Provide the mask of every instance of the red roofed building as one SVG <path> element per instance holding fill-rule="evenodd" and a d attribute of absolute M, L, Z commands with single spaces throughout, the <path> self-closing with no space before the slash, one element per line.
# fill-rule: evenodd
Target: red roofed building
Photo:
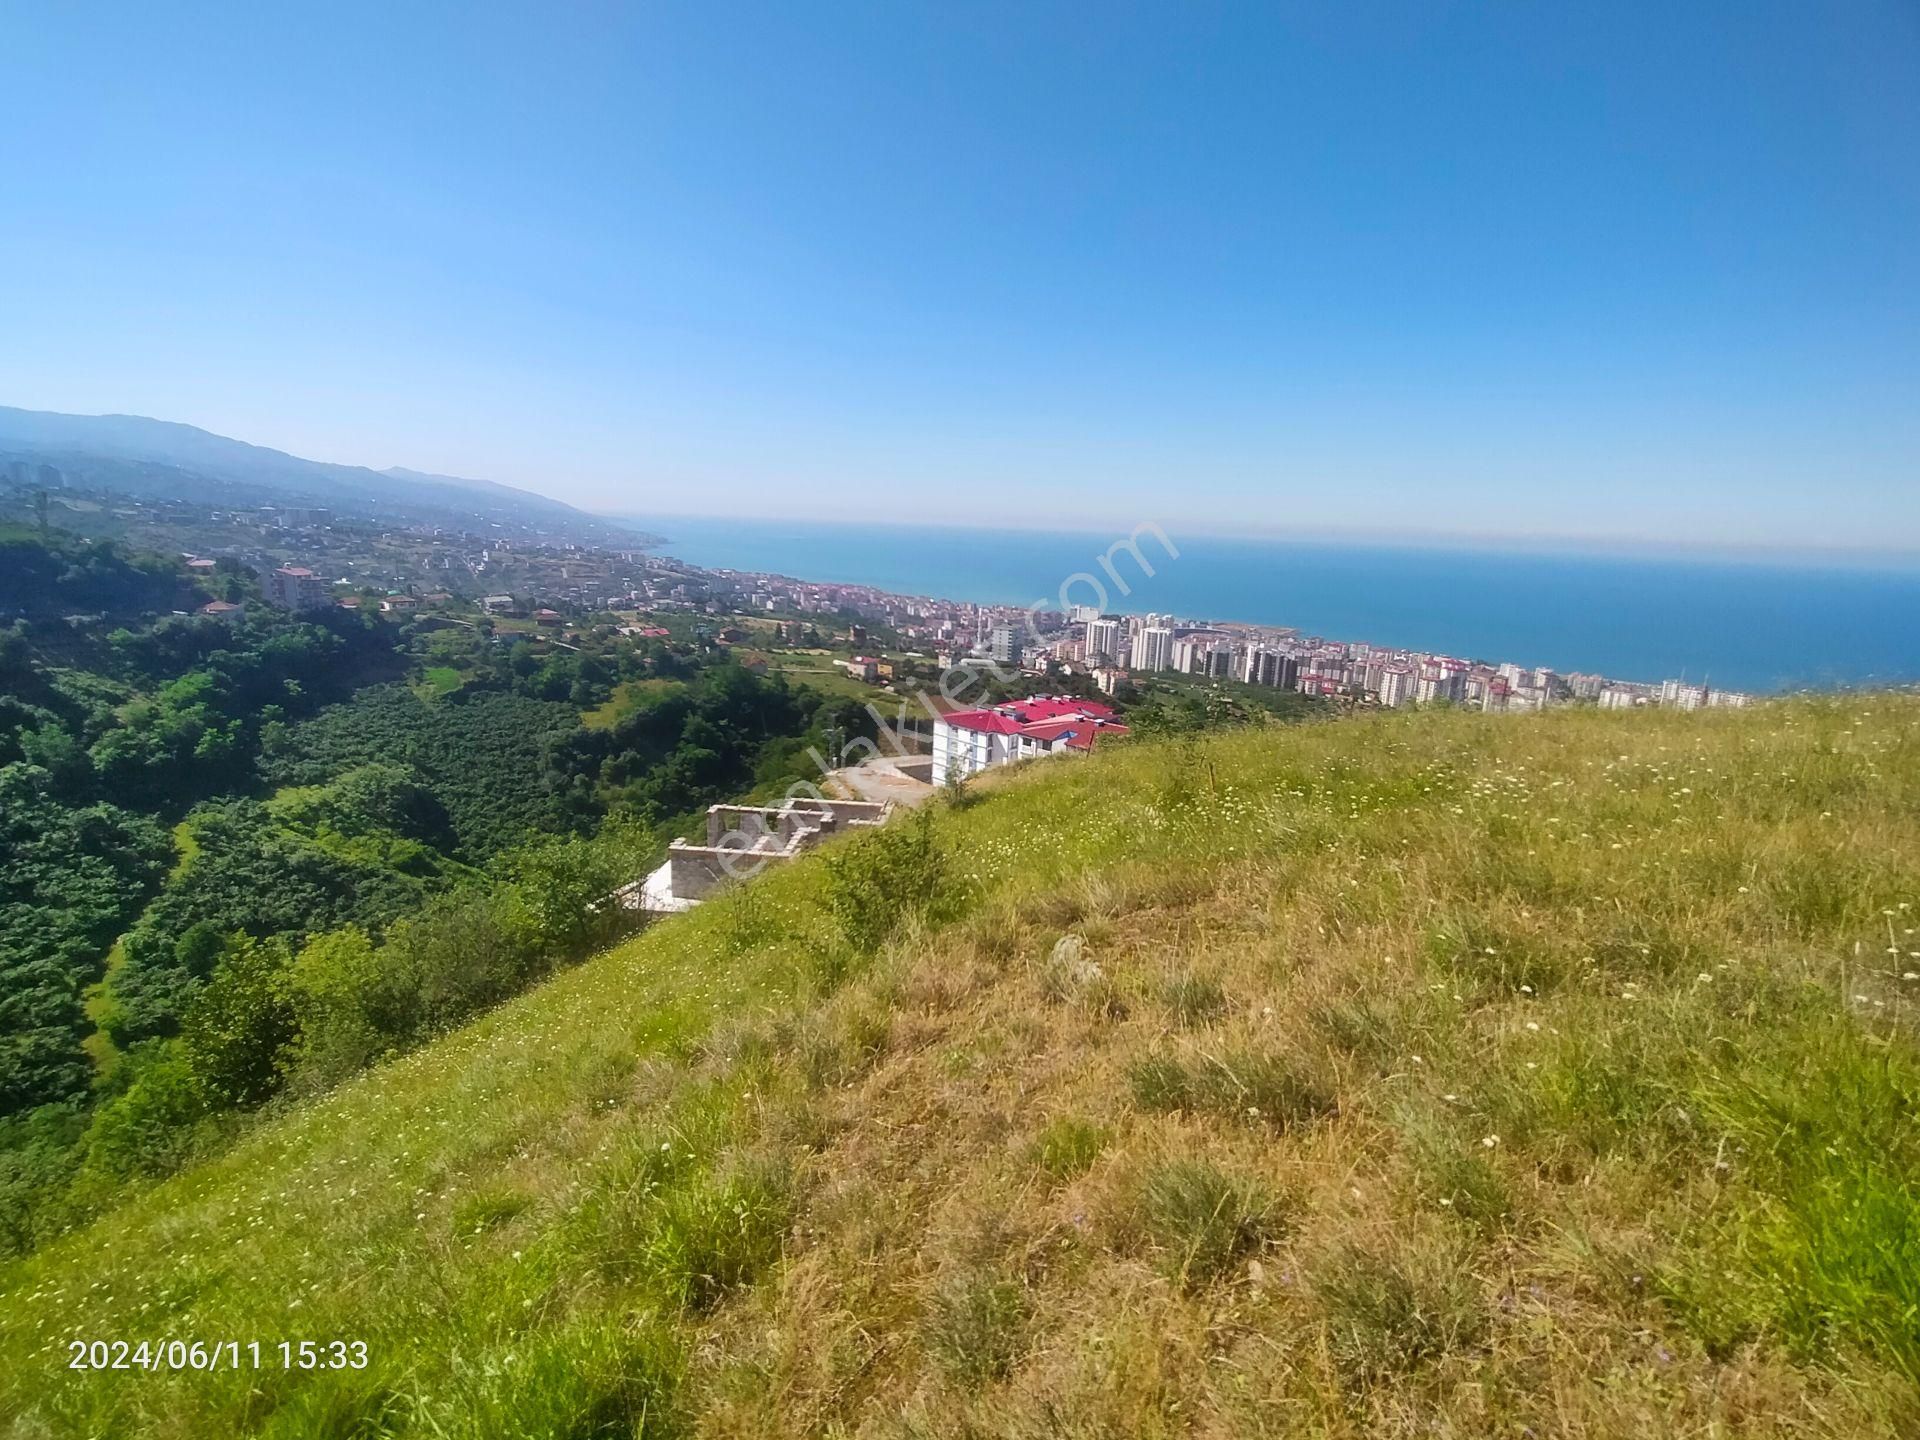
<path fill-rule="evenodd" d="M 1088 751 L 1101 733 L 1124 734 L 1127 730 L 1108 705 L 1066 697 L 1034 697 L 987 707 L 949 712 L 934 721 L 932 782 L 939 785 L 952 776 L 963 777 L 997 765 L 1039 755 Z"/>

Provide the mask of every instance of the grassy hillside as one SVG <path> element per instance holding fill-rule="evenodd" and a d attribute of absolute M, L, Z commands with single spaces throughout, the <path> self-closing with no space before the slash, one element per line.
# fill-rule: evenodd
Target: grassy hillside
<path fill-rule="evenodd" d="M 1399 715 L 1122 748 L 1005 777 L 932 821 L 938 866 L 915 852 L 911 827 L 837 847 L 651 931 L 432 1046 L 269 1122 L 222 1160 L 181 1176 L 0 1274 L 0 1408 L 15 1435 L 616 1435 L 1898 1435 L 1920 1429 L 1920 977 L 1920 701 L 1877 695 L 1708 714 Z M 263 1368 L 191 1373 L 73 1373 L 69 1340 L 260 1341 Z M 365 1370 L 282 1371 L 279 1341 L 365 1341 Z M 873 901 L 891 883 L 916 907 L 885 935 Z"/>

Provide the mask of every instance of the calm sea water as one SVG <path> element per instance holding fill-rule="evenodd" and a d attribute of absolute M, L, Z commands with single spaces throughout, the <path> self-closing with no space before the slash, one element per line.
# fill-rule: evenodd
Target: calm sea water
<path fill-rule="evenodd" d="M 1109 585 L 1111 609 L 1297 627 L 1303 633 L 1642 680 L 1680 676 L 1753 691 L 1920 680 L 1920 569 L 1804 568 L 1770 564 L 1441 549 L 1411 549 L 1217 538 L 1167 531 L 1179 555 L 1166 560 L 1151 537 L 1141 541 L 1157 575 L 1141 578 L 1123 555 L 1118 563 L 1133 592 L 1121 597 L 1095 562 L 1115 535 L 770 520 L 641 517 L 646 527 L 668 537 L 666 552 L 700 566 L 774 572 L 811 580 L 869 584 L 889 591 L 970 601 L 1056 607 L 1063 580 L 1087 570 Z M 1084 586 L 1074 587 L 1074 602 L 1091 599 Z"/>

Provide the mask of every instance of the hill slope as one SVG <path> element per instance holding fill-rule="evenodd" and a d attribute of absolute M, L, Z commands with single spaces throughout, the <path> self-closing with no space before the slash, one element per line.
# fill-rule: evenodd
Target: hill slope
<path fill-rule="evenodd" d="M 181 423 L 128 415 L 73 415 L 0 406 L 0 455 L 48 462 L 72 477 L 129 493 L 212 500 L 214 486 L 231 489 L 234 501 L 291 498 L 313 504 L 409 509 L 507 519 L 588 533 L 620 534 L 596 518 L 547 496 L 489 481 L 431 474 L 394 467 L 383 471 L 307 459 Z"/>
<path fill-rule="evenodd" d="M 1128 747 L 995 780 L 976 803 L 932 818 L 933 860 L 908 826 L 836 847 L 645 934 L 435 1045 L 363 1078 L 0 1275 L 0 1407 L 20 1435 L 1481 1435 L 1897 1435 L 1920 1421 L 1920 1068 L 1913 1045 L 1920 967 L 1920 702 L 1875 695 L 1701 715 L 1400 716 Z M 69 1371 L 72 1339 L 241 1343 L 212 1373 Z M 283 1370 L 278 1344 L 365 1341 L 365 1369 Z M 921 904 L 889 934 L 887 895 Z"/>

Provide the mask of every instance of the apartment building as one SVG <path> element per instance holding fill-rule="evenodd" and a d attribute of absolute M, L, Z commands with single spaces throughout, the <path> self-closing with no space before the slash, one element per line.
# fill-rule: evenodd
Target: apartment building
<path fill-rule="evenodd" d="M 297 612 L 328 608 L 333 604 L 332 588 L 330 583 L 307 568 L 291 566 L 272 569 L 262 579 L 263 594 L 268 603 Z"/>
<path fill-rule="evenodd" d="M 1090 751 L 1099 734 L 1126 734 L 1127 727 L 1119 722 L 1113 710 L 1105 704 L 1062 696 L 1039 697 L 942 715 L 934 720 L 932 780 L 937 786 L 953 776 L 964 777 L 1003 763 L 1041 755 Z"/>

